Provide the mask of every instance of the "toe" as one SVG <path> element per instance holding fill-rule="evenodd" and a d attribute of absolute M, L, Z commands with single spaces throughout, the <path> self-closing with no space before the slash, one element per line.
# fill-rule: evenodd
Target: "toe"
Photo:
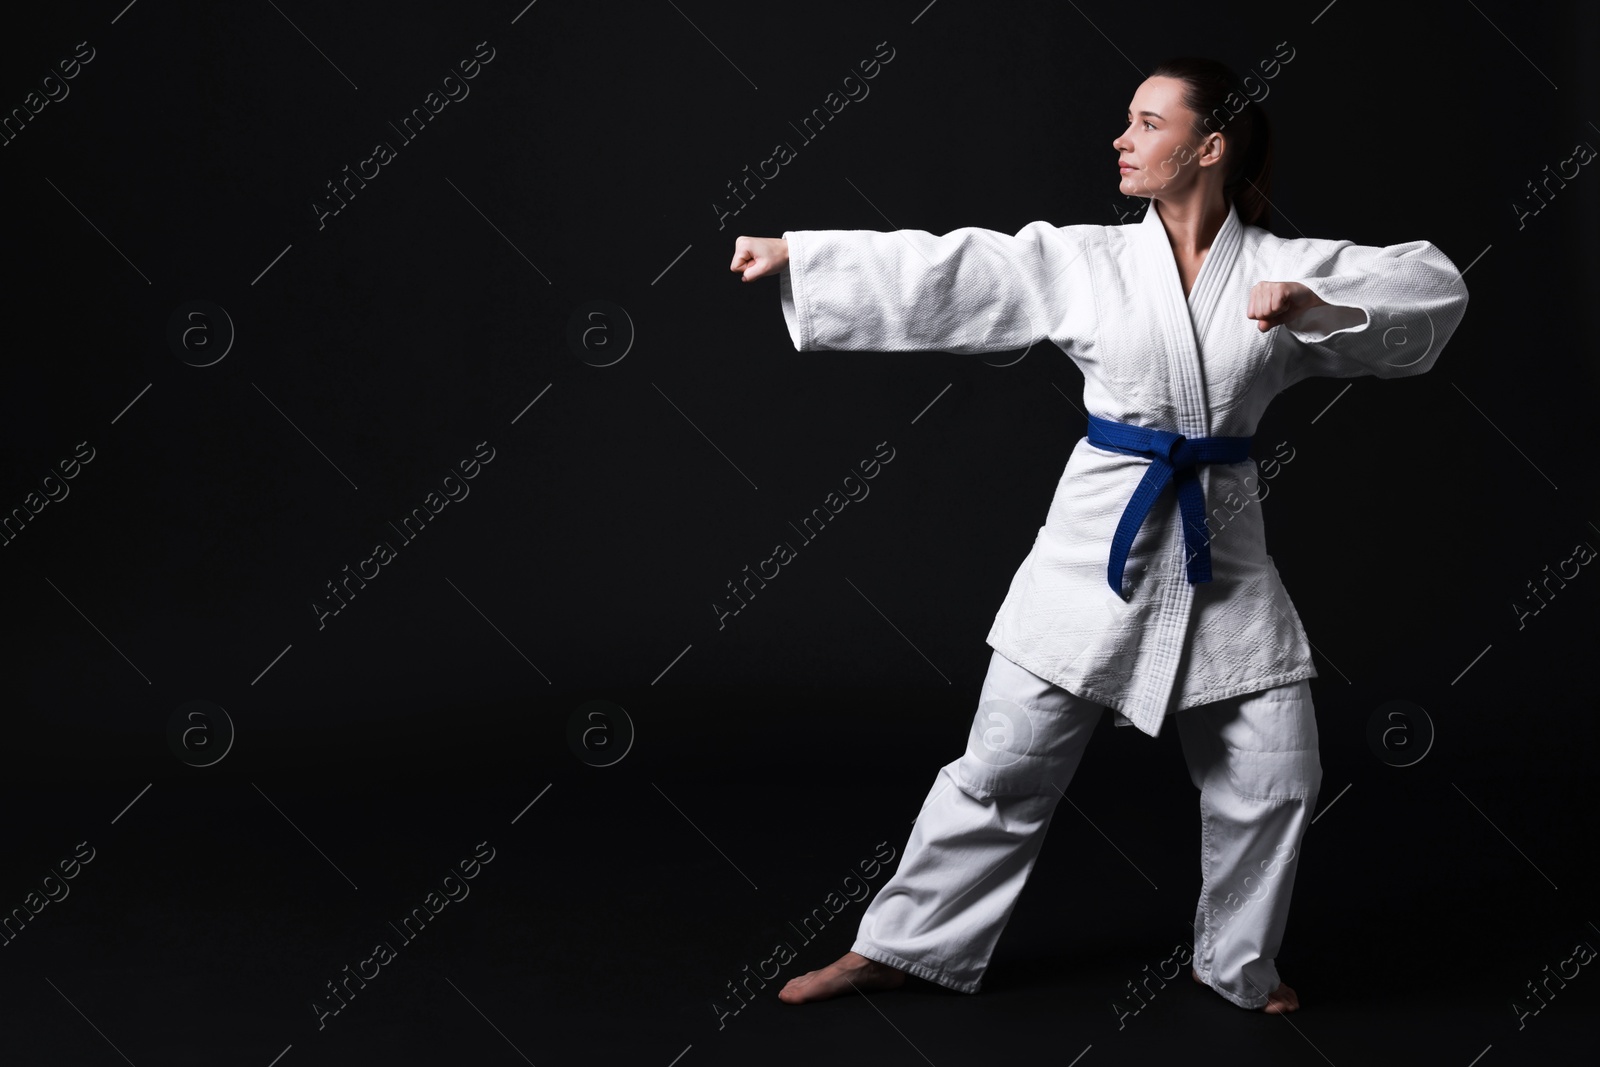
<path fill-rule="evenodd" d="M 1294 990 L 1286 985 L 1281 984 L 1269 995 L 1269 1000 L 1262 1010 L 1268 1013 L 1285 1013 L 1297 1010 L 1299 1006 L 1298 997 Z"/>

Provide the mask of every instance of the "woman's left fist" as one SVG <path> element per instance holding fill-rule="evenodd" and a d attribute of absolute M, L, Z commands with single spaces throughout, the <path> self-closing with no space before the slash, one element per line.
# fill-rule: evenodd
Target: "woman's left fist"
<path fill-rule="evenodd" d="M 1250 291 L 1247 313 L 1248 318 L 1258 320 L 1258 329 L 1263 332 L 1308 309 L 1325 305 L 1324 301 L 1305 285 L 1297 282 L 1281 282 L 1263 281 L 1255 284 Z"/>

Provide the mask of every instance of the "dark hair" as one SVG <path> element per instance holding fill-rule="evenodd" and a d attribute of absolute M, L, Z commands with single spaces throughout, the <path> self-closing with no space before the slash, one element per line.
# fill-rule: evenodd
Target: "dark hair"
<path fill-rule="evenodd" d="M 1246 93 L 1231 68 L 1216 60 L 1191 55 L 1165 59 L 1148 76 L 1173 78 L 1186 83 L 1182 103 L 1198 116 L 1192 132 L 1199 138 L 1214 132 L 1226 134 L 1230 139 L 1228 154 L 1234 157 L 1224 181 L 1224 196 L 1233 202 L 1241 223 L 1270 227 L 1269 193 L 1272 158 L 1272 138 L 1267 116 L 1261 105 Z"/>

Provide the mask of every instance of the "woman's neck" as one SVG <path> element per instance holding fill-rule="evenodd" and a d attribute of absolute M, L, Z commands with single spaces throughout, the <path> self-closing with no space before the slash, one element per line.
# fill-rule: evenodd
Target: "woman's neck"
<path fill-rule="evenodd" d="M 1205 199 L 1198 196 L 1181 201 L 1152 200 L 1151 211 L 1159 208 L 1158 216 L 1166 232 L 1175 255 L 1181 258 L 1192 258 L 1203 255 L 1207 251 L 1226 219 L 1229 209 L 1227 202 L 1221 198 Z"/>

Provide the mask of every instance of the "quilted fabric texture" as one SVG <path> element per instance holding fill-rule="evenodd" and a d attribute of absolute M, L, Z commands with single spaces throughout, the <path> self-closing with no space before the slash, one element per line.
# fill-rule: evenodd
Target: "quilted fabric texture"
<path fill-rule="evenodd" d="M 925 231 L 810 230 L 785 232 L 790 260 L 780 279 L 780 301 L 791 340 L 799 351 L 882 351 L 1009 352 L 1049 339 L 1084 372 L 1083 407 L 1094 416 L 1197 436 L 1251 436 L 1272 397 L 1307 376 L 1400 378 L 1430 369 L 1464 314 L 1468 293 L 1452 261 L 1426 240 L 1381 247 L 1320 239 L 1287 239 L 1241 223 L 1231 206 L 1186 299 L 1169 241 L 1153 203 L 1141 222 L 1117 226 L 1029 224 L 1014 235 L 968 226 L 938 237 Z M 1112 533 L 1149 460 L 1094 447 L 1081 438 L 1071 453 L 1042 526 L 1010 584 L 986 640 L 996 651 L 1042 678 L 1119 712 L 1119 720 L 1156 737 L 1168 712 L 1316 676 L 1304 628 L 1266 549 L 1258 462 L 1199 466 L 1212 527 L 1212 582 L 1189 584 L 1176 498 L 1170 487 L 1157 502 L 1132 545 L 1120 598 L 1106 584 Z M 1300 281 L 1326 302 L 1264 332 L 1246 314 L 1250 288 L 1259 281 Z M 1256 441 L 1254 455 L 1271 455 L 1272 443 Z"/>

